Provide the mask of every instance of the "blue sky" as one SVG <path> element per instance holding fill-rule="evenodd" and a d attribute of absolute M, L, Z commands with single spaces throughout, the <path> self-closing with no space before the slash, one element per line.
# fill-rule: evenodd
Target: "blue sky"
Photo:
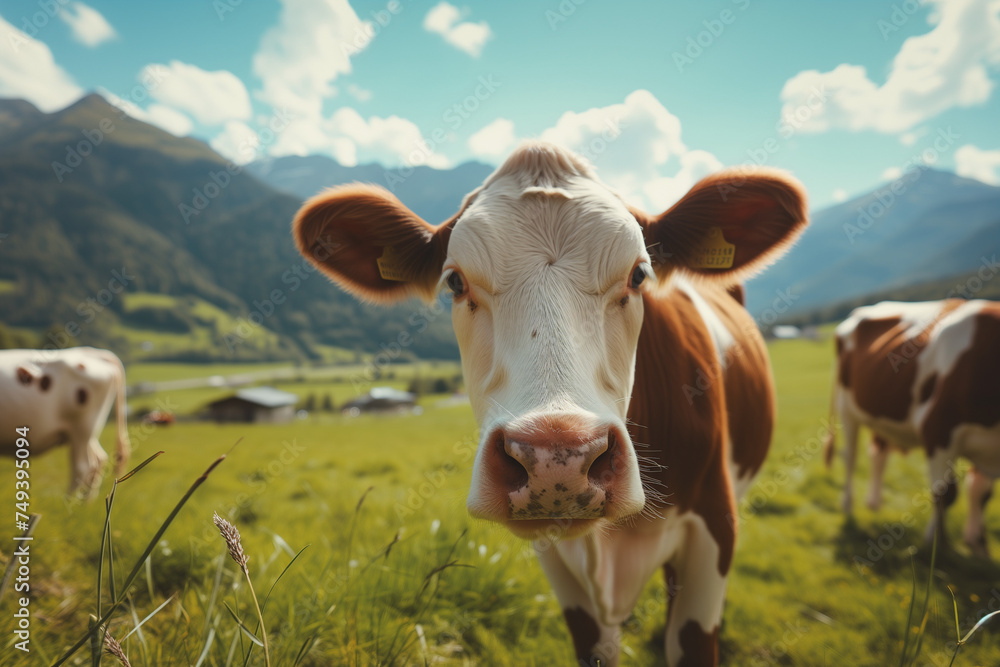
<path fill-rule="evenodd" d="M 389 166 L 415 164 L 448 167 L 473 158 L 496 165 L 520 138 L 541 137 L 578 149 L 594 161 L 602 178 L 650 211 L 667 206 L 699 178 L 723 166 L 755 163 L 788 169 L 805 182 L 815 208 L 864 192 L 922 161 L 999 185 L 1000 177 L 1000 4 L 997 0 L 811 1 L 714 0 L 709 2 L 574 0 L 486 2 L 419 2 L 412 0 L 178 0 L 168 3 L 50 0 L 0 2 L 0 97 L 25 97 L 50 112 L 95 89 L 141 118 L 180 135 L 193 134 L 238 161 L 270 155 L 322 153 L 347 164 L 378 161 Z"/>

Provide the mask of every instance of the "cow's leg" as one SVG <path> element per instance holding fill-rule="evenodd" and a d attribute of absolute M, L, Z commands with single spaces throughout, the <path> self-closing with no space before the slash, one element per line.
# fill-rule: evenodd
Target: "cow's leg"
<path fill-rule="evenodd" d="M 866 501 L 866 505 L 872 510 L 878 510 L 881 505 L 884 472 L 889 452 L 888 442 L 879 436 L 873 435 L 869 450 L 871 467 L 870 474 L 869 488 Z"/>
<path fill-rule="evenodd" d="M 845 514 L 849 515 L 853 514 L 853 484 L 856 461 L 857 443 L 860 425 L 854 417 L 842 410 L 842 430 L 844 441 L 845 480 L 842 501 L 842 508 Z"/>
<path fill-rule="evenodd" d="M 621 630 L 619 625 L 609 626 L 601 623 L 593 601 L 566 566 L 556 548 L 550 544 L 547 549 L 535 549 L 539 561 L 561 606 L 566 622 L 572 638 L 578 665 L 582 667 L 616 667 L 619 663 L 619 650 Z"/>
<path fill-rule="evenodd" d="M 93 497 L 98 491 L 108 457 L 97 439 L 93 437 L 86 441 L 70 442 L 71 476 L 69 495 L 72 496 L 78 493 L 89 499 Z"/>
<path fill-rule="evenodd" d="M 727 547 L 729 554 L 720 558 L 720 545 L 713 537 L 704 521 L 699 518 L 692 521 L 682 551 L 664 568 L 670 600 L 667 617 L 665 644 L 667 664 L 673 667 L 714 667 L 718 660 L 718 635 L 722 616 L 728 572 L 720 572 L 719 562 L 730 563 L 732 547 Z"/>
<path fill-rule="evenodd" d="M 957 497 L 957 486 L 952 459 L 947 450 L 937 449 L 929 458 L 929 468 L 931 487 L 934 504 L 933 518 L 929 523 L 925 533 L 925 540 L 930 543 L 934 538 L 934 533 L 938 533 L 938 543 L 942 545 L 947 543 L 945 516 L 948 507 L 952 505 Z"/>
<path fill-rule="evenodd" d="M 988 559 L 989 555 L 986 536 L 986 527 L 984 519 L 985 508 L 991 497 L 992 491 L 993 479 L 972 468 L 968 473 L 966 478 L 968 493 L 969 508 L 967 521 L 963 533 L 963 540 L 974 555 L 981 558 Z"/>

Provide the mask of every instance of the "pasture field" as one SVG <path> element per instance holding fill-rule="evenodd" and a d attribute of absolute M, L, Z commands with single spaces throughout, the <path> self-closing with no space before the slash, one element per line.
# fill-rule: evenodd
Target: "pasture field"
<path fill-rule="evenodd" d="M 134 463 L 161 449 L 166 453 L 118 488 L 111 523 L 117 588 L 161 522 L 189 486 L 219 454 L 230 453 L 181 511 L 143 568 L 111 631 L 120 639 L 163 602 L 164 608 L 123 643 L 133 665 L 241 665 L 250 644 L 227 607 L 253 629 L 257 623 L 247 588 L 211 521 L 213 511 L 227 517 L 240 529 L 256 591 L 261 599 L 299 550 L 307 547 L 274 588 L 263 612 L 274 665 L 398 665 L 571 665 L 574 661 L 561 613 L 529 546 L 495 527 L 470 520 L 464 507 L 477 431 L 468 404 L 442 404 L 440 396 L 427 396 L 422 415 L 346 418 L 322 413 L 289 425 L 219 425 L 189 422 L 145 432 L 133 425 Z M 769 460 L 741 509 L 742 526 L 721 635 L 723 665 L 897 666 L 905 635 L 916 636 L 921 619 L 906 623 L 915 570 L 918 602 L 922 602 L 931 558 L 920 537 L 928 517 L 926 474 L 921 456 L 893 457 L 886 475 L 886 505 L 876 514 L 859 505 L 853 521 L 845 521 L 838 508 L 843 465 L 826 472 L 820 444 L 828 413 L 832 354 L 827 343 L 784 341 L 771 346 L 779 393 L 779 422 Z M 13 594 L 0 601 L 0 665 L 49 666 L 87 629 L 88 615 L 97 612 L 97 574 L 104 515 L 104 503 L 76 504 L 64 501 L 67 460 L 61 452 L 31 460 L 32 511 L 42 514 L 31 548 L 32 651 L 26 655 L 13 648 Z M 957 597 L 962 634 L 986 611 L 1000 608 L 1000 567 L 972 560 L 959 542 L 966 509 L 964 492 L 949 514 L 948 531 L 956 550 L 938 554 L 922 653 L 915 665 L 948 665 L 956 631 L 949 585 Z M 661 576 L 653 578 L 624 630 L 623 665 L 662 664 L 665 597 Z M 1000 630 L 985 628 L 962 650 L 955 665 L 990 667 L 1000 664 Z M 0 460 L 0 498 L 10 503 L 7 533 L 13 536 L 13 462 Z M 987 514 L 994 556 L 1000 557 L 1000 502 Z M 862 455 L 858 482 L 862 490 L 868 467 Z M 109 426 L 101 440 L 110 451 L 114 432 Z M 91 664 L 82 649 L 69 664 Z M 249 664 L 264 665 L 259 648 Z M 323 392 L 310 381 L 299 389 Z M 177 403 L 195 404 L 177 392 Z M 142 379 L 157 380 L 154 368 Z M 105 577 L 104 607 L 110 598 Z"/>

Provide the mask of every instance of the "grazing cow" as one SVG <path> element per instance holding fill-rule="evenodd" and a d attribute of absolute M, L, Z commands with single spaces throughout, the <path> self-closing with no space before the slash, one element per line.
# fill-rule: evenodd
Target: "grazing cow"
<path fill-rule="evenodd" d="M 890 447 L 904 451 L 922 447 L 927 457 L 935 514 L 926 529 L 929 541 L 937 528 L 944 539 L 944 512 L 957 496 L 953 464 L 961 456 L 974 464 L 967 477 L 970 512 L 962 537 L 976 555 L 988 557 L 983 513 L 994 481 L 1000 474 L 1000 304 L 981 300 L 950 300 L 919 303 L 886 302 L 856 309 L 836 330 L 836 376 L 831 408 L 838 416 L 844 432 L 846 481 L 842 500 L 844 512 L 851 513 L 853 502 L 853 479 L 859 426 L 867 426 L 873 434 L 871 482 L 866 504 L 873 509 L 880 507 L 882 478 Z M 835 433 L 829 434 L 826 456 L 828 466 L 833 458 Z"/>
<path fill-rule="evenodd" d="M 86 347 L 58 350 L 0 350 L 0 453 L 13 456 L 17 437 L 16 428 L 29 426 L 28 439 L 33 457 L 61 444 L 69 444 L 71 463 L 70 494 L 81 491 L 90 498 L 97 492 L 107 457 L 99 442 L 99 437 L 107 419 L 112 403 L 116 402 L 117 424 L 117 449 L 116 474 L 120 473 L 128 459 L 130 449 L 125 419 L 125 377 L 122 362 L 110 351 Z"/>
<path fill-rule="evenodd" d="M 503 524 L 517 536 L 535 540 L 535 549 L 562 607 L 581 665 L 618 665 L 620 630 L 649 578 L 662 567 L 670 587 L 665 650 L 670 665 L 716 665 L 718 634 L 735 539 L 735 501 L 757 473 L 768 450 L 774 415 L 772 379 L 765 346 L 755 324 L 738 300 L 738 281 L 775 259 L 806 226 L 805 195 L 797 184 L 777 171 L 727 171 L 705 178 L 664 215 L 651 216 L 633 209 L 597 179 L 589 162 L 545 142 L 521 145 L 464 203 L 457 214 L 436 228 L 422 220 L 381 187 L 357 184 L 331 189 L 304 204 L 292 226 L 300 251 L 343 288 L 362 298 L 386 304 L 414 294 L 432 298 L 441 284 L 453 293 L 452 317 L 472 406 L 482 430 L 467 503 L 471 515 Z"/>

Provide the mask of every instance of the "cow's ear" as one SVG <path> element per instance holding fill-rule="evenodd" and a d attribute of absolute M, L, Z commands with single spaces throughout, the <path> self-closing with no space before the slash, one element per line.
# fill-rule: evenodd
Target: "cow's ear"
<path fill-rule="evenodd" d="M 808 222 L 806 193 L 797 181 L 779 171 L 764 169 L 734 169 L 716 173 L 700 181 L 677 203 L 657 218 L 636 214 L 644 229 L 649 253 L 660 275 L 679 269 L 702 276 L 714 277 L 724 283 L 735 283 L 757 272 L 780 257 L 803 231 Z"/>
<path fill-rule="evenodd" d="M 306 201 L 293 220 L 293 233 L 298 249 L 306 258 L 347 291 L 370 302 L 388 303 L 412 296 L 433 299 L 447 250 L 447 241 L 455 218 L 437 227 L 428 224 L 383 188 L 373 185 L 354 184 L 333 188 Z"/>

